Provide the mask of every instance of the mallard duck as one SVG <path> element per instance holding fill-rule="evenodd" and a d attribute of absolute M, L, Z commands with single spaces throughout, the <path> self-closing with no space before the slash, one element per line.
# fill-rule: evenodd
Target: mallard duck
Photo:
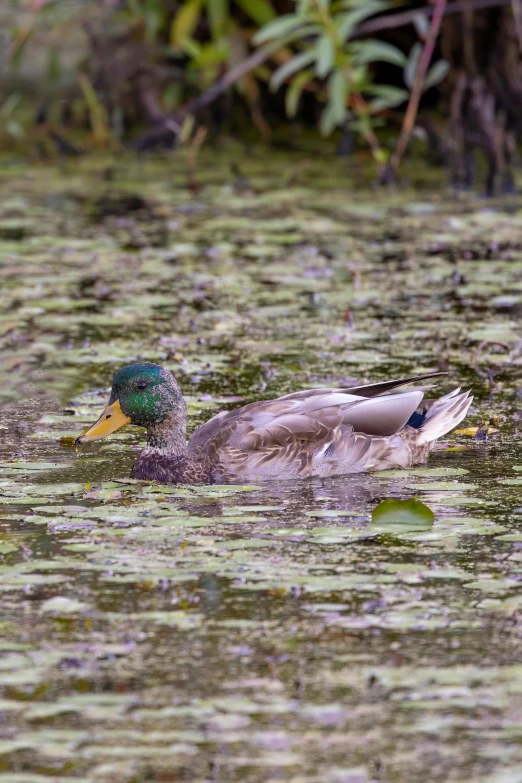
<path fill-rule="evenodd" d="M 80 435 L 75 443 L 80 445 L 101 439 L 128 424 L 142 425 L 147 431 L 147 444 L 134 465 L 131 476 L 138 479 L 150 479 L 165 483 L 241 483 L 260 480 L 293 479 L 315 476 L 324 477 L 410 466 L 425 462 L 436 440 L 450 431 L 464 418 L 473 398 L 458 389 L 439 399 L 423 400 L 425 387 L 402 390 L 402 386 L 444 374 L 435 373 L 347 388 L 322 388 L 296 392 L 268 401 L 255 402 L 233 411 L 221 412 L 194 431 L 187 444 L 186 433 L 186 405 L 177 382 L 169 371 L 157 364 L 145 362 L 126 366 L 115 373 L 109 402 L 98 421 Z"/>

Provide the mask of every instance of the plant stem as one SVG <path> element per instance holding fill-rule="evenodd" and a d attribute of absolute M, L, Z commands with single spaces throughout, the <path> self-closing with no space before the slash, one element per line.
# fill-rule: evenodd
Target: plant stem
<path fill-rule="evenodd" d="M 363 98 L 360 94 L 353 94 L 354 107 L 358 114 L 363 124 L 363 134 L 370 148 L 375 161 L 378 167 L 378 172 L 379 178 L 382 174 L 382 169 L 383 153 L 377 137 L 369 121 L 370 113 L 367 105 Z"/>
<path fill-rule="evenodd" d="M 397 145 L 390 159 L 387 169 L 387 174 L 394 177 L 410 140 L 418 110 L 427 71 L 430 63 L 448 0 L 435 0 L 435 7 L 415 77 Z"/>
<path fill-rule="evenodd" d="M 418 15 L 430 17 L 435 13 L 433 6 L 425 6 L 411 10 L 395 13 L 388 14 L 363 22 L 355 28 L 351 37 L 356 38 L 384 30 L 393 29 L 411 24 Z M 469 0 L 469 8 L 473 11 L 496 7 L 500 7 L 511 4 L 513 0 Z M 457 1 L 448 3 L 445 11 L 446 15 L 461 14 L 466 7 L 461 0 L 455 0 Z"/>
<path fill-rule="evenodd" d="M 519 43 L 520 48 L 522 49 L 522 0 L 511 0 L 512 8 L 516 31 Z"/>

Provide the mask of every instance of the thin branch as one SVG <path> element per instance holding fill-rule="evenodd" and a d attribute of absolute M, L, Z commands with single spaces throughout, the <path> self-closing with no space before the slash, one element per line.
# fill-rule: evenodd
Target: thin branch
<path fill-rule="evenodd" d="M 403 12 L 389 14 L 365 21 L 355 28 L 352 37 L 359 37 L 384 30 L 410 25 L 418 15 L 426 16 L 429 18 L 433 16 L 435 10 L 433 6 L 426 6 Z M 510 4 L 513 0 L 470 0 L 468 6 L 474 11 L 490 8 L 505 6 Z M 466 6 L 461 0 L 447 4 L 445 15 L 450 15 L 462 13 Z"/>
<path fill-rule="evenodd" d="M 257 49 L 242 61 L 231 68 L 208 89 L 200 95 L 179 107 L 173 114 L 164 116 L 150 131 L 131 142 L 129 148 L 139 151 L 150 149 L 160 146 L 172 145 L 175 141 L 183 124 L 185 117 L 195 114 L 215 100 L 237 81 L 267 60 L 279 48 L 272 44 Z"/>
<path fill-rule="evenodd" d="M 353 97 L 356 108 L 363 122 L 363 133 L 368 144 L 372 152 L 374 159 L 378 162 L 383 160 L 382 150 L 377 137 L 373 129 L 369 123 L 363 121 L 368 119 L 369 115 L 368 107 L 362 96 L 359 94 L 354 94 Z"/>
<path fill-rule="evenodd" d="M 476 69 L 476 62 L 474 48 L 473 21 L 473 11 L 470 0 L 463 0 L 464 4 L 463 11 L 463 37 L 462 35 L 464 54 L 464 60 L 466 69 L 469 74 L 474 77 Z"/>
<path fill-rule="evenodd" d="M 513 14 L 517 36 L 519 43 L 520 48 L 522 49 L 522 0 L 511 0 Z"/>
<path fill-rule="evenodd" d="M 222 93 L 245 75 L 266 61 L 279 47 L 272 44 L 260 48 L 256 50 L 241 62 L 231 68 L 206 91 L 199 96 L 185 104 L 176 111 L 176 115 L 183 114 L 191 114 L 197 111 L 211 103 Z"/>
<path fill-rule="evenodd" d="M 448 0 L 436 0 L 434 11 L 426 37 L 424 46 L 416 72 L 415 77 L 397 145 L 390 159 L 387 173 L 394 176 L 410 140 L 418 110 L 427 71 L 430 64 L 438 35 Z"/>

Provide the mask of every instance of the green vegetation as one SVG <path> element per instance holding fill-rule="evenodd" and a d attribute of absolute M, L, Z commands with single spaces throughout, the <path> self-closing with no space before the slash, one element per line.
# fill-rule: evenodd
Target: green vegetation
<path fill-rule="evenodd" d="M 369 144 L 377 161 L 383 163 L 387 156 L 377 140 L 374 129 L 386 124 L 386 110 L 406 103 L 423 48 L 421 42 L 414 43 L 409 56 L 393 44 L 370 37 L 359 38 L 363 23 L 395 7 L 387 0 L 297 0 L 293 13 L 279 14 L 279 3 L 268 0 L 187 0 L 170 6 L 161 0 L 125 0 L 115 6 L 97 2 L 67 5 L 51 0 L 33 5 L 32 11 L 21 15 L 22 2 L 14 3 L 6 80 L 9 92 L 0 110 L 4 145 L 28 145 L 36 125 L 45 126 L 44 136 L 89 128 L 86 144 L 100 148 L 124 143 L 139 114 L 151 123 L 164 122 L 173 111 L 174 135 L 179 139 L 191 134 L 199 99 L 225 74 L 225 78 L 237 71 L 230 84 L 250 111 L 251 120 L 265 139 L 270 134 L 270 122 L 265 116 L 267 85 L 273 91 L 284 89 L 287 117 L 294 118 L 300 114 L 303 92 L 320 108 L 319 127 L 326 136 L 337 128 L 349 128 Z M 29 105 L 23 79 L 16 85 L 19 74 L 39 79 L 40 107 L 31 95 Z M 446 75 L 448 64 L 439 60 L 425 78 L 425 89 L 434 86 Z M 376 80 L 375 64 L 391 64 L 401 85 Z M 427 38 L 427 18 L 420 13 L 414 18 L 420 36 Z M 43 69 L 31 75 L 30 63 L 37 50 Z M 178 128 L 175 112 L 180 112 Z"/>

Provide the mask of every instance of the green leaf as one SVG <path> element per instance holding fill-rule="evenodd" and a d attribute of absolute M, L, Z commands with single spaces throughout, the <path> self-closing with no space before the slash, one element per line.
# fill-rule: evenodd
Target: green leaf
<path fill-rule="evenodd" d="M 315 60 L 316 54 L 315 49 L 310 50 L 296 55 L 286 62 L 275 71 L 271 79 L 270 86 L 273 91 L 276 91 L 287 78 L 311 63 Z"/>
<path fill-rule="evenodd" d="M 142 9 L 140 4 L 138 0 L 127 0 L 127 7 L 130 12 L 132 17 L 141 17 L 142 13 Z M 50 5 L 49 3 L 46 5 Z"/>
<path fill-rule="evenodd" d="M 237 5 L 259 26 L 266 24 L 276 17 L 277 14 L 269 0 L 236 0 Z"/>
<path fill-rule="evenodd" d="M 286 111 L 288 116 L 293 118 L 296 115 L 301 95 L 305 86 L 313 77 L 313 71 L 310 69 L 306 69 L 296 76 L 292 81 L 286 93 L 285 99 Z"/>
<path fill-rule="evenodd" d="M 324 35 L 318 40 L 316 47 L 317 56 L 316 65 L 316 74 L 318 78 L 325 78 L 330 72 L 334 64 L 335 56 L 335 51 L 333 43 L 331 39 L 328 35 Z"/>
<path fill-rule="evenodd" d="M 374 15 L 390 5 L 388 3 L 384 3 L 379 0 L 365 0 L 367 1 L 347 13 L 336 15 L 334 24 L 335 23 L 338 38 L 342 43 L 350 37 L 356 26 L 366 19 Z"/>
<path fill-rule="evenodd" d="M 359 8 L 372 6 L 372 15 L 383 11 L 393 6 L 394 4 L 393 0 L 341 0 L 336 4 L 336 8 L 338 7 L 346 9 L 351 11 Z"/>
<path fill-rule="evenodd" d="M 346 119 L 347 113 L 347 108 L 348 84 L 343 71 L 334 71 L 331 75 L 328 81 L 328 102 L 321 116 L 320 123 L 320 130 L 323 135 L 328 135 L 340 124 Z"/>
<path fill-rule="evenodd" d="M 350 10 L 356 7 L 361 7 L 369 5 L 368 0 L 340 0 L 339 5 L 340 7 L 350 9 Z M 374 13 L 379 13 L 377 12 L 383 11 L 391 7 L 394 4 L 388 0 L 373 0 L 373 5 L 375 9 Z"/>
<path fill-rule="evenodd" d="M 337 124 L 335 118 L 332 104 L 329 102 L 326 106 L 321 115 L 320 122 L 320 131 L 322 135 L 327 136 L 333 131 Z"/>
<path fill-rule="evenodd" d="M 347 111 L 347 106 L 348 84 L 343 71 L 334 71 L 330 77 L 328 83 L 329 102 L 331 103 L 333 114 L 336 124 L 342 123 L 346 117 Z"/>
<path fill-rule="evenodd" d="M 427 90 L 443 81 L 449 70 L 449 63 L 445 60 L 440 59 L 430 69 L 424 81 L 423 89 Z"/>
<path fill-rule="evenodd" d="M 202 46 L 199 60 L 199 64 L 201 67 L 214 66 L 226 61 L 228 56 L 228 48 L 225 40 L 222 38 L 220 42 L 210 42 Z"/>
<path fill-rule="evenodd" d="M 428 31 L 429 27 L 429 21 L 427 15 L 420 13 L 416 13 L 413 19 L 413 23 L 418 34 L 421 38 L 425 37 Z"/>
<path fill-rule="evenodd" d="M 407 56 L 399 49 L 391 44 L 374 39 L 369 39 L 352 45 L 354 52 L 354 61 L 358 64 L 367 64 L 375 62 L 387 62 L 404 68 L 407 63 Z"/>
<path fill-rule="evenodd" d="M 3 104 L 0 109 L 0 117 L 8 118 L 14 111 L 20 102 L 22 97 L 17 93 L 11 93 L 7 98 Z"/>
<path fill-rule="evenodd" d="M 369 101 L 369 105 L 373 111 L 379 111 L 398 106 L 408 100 L 409 96 L 409 92 L 404 89 L 390 85 L 373 85 L 369 91 L 376 96 L 373 100 Z"/>
<path fill-rule="evenodd" d="M 427 529 L 432 527 L 434 522 L 434 515 L 430 508 L 419 500 L 413 499 L 404 500 L 388 499 L 380 503 L 372 512 L 372 525 L 382 529 L 396 532 Z"/>
<path fill-rule="evenodd" d="M 278 40 L 279 47 L 283 47 L 296 40 L 300 39 L 304 39 L 314 35 L 320 35 L 324 31 L 320 24 L 303 24 Z"/>
<path fill-rule="evenodd" d="M 166 109 L 170 112 L 179 105 L 181 104 L 182 96 L 182 85 L 177 82 L 170 82 L 163 92 L 162 99 Z"/>
<path fill-rule="evenodd" d="M 182 48 L 184 52 L 193 60 L 199 62 L 201 59 L 203 51 L 203 47 L 197 42 L 193 38 L 189 38 L 184 40 Z"/>
<path fill-rule="evenodd" d="M 6 122 L 6 129 L 10 136 L 14 138 L 19 139 L 23 138 L 25 134 L 23 128 L 19 122 L 15 120 L 11 119 Z"/>
<path fill-rule="evenodd" d="M 55 81 L 60 78 L 61 72 L 60 49 L 54 45 L 50 49 L 49 54 L 47 69 L 47 78 L 51 81 Z"/>
<path fill-rule="evenodd" d="M 253 39 L 255 44 L 260 44 L 273 39 L 286 35 L 303 23 L 303 18 L 295 14 L 288 14 L 280 16 L 264 25 L 256 34 Z"/>
<path fill-rule="evenodd" d="M 404 70 L 404 80 L 407 86 L 411 89 L 415 80 L 415 76 L 423 50 L 423 46 L 420 42 L 416 42 L 412 48 L 409 54 L 407 63 Z"/>
<path fill-rule="evenodd" d="M 145 8 L 144 14 L 146 33 L 146 40 L 152 43 L 155 42 L 160 31 L 164 27 L 165 21 L 165 10 L 158 6 L 148 3 Z"/>
<path fill-rule="evenodd" d="M 202 4 L 202 0 L 189 0 L 180 7 L 180 9 L 173 19 L 170 30 L 170 42 L 172 46 L 177 47 L 183 46 L 186 39 L 191 37 L 197 25 L 200 16 Z"/>
<path fill-rule="evenodd" d="M 45 613 L 49 613 L 60 616 L 85 612 L 89 607 L 88 605 L 73 598 L 70 598 L 66 596 L 55 596 L 48 599 L 41 605 L 40 612 Z"/>
<path fill-rule="evenodd" d="M 229 5 L 228 0 L 207 0 L 207 13 L 212 37 L 214 41 L 220 39 L 225 35 L 227 26 L 230 16 Z"/>
<path fill-rule="evenodd" d="M 10 66 L 14 69 L 19 67 L 24 56 L 27 45 L 33 36 L 34 30 L 32 29 L 25 29 L 27 30 L 20 29 L 13 32 L 13 37 L 18 38 L 18 42 L 15 40 L 9 60 Z"/>

